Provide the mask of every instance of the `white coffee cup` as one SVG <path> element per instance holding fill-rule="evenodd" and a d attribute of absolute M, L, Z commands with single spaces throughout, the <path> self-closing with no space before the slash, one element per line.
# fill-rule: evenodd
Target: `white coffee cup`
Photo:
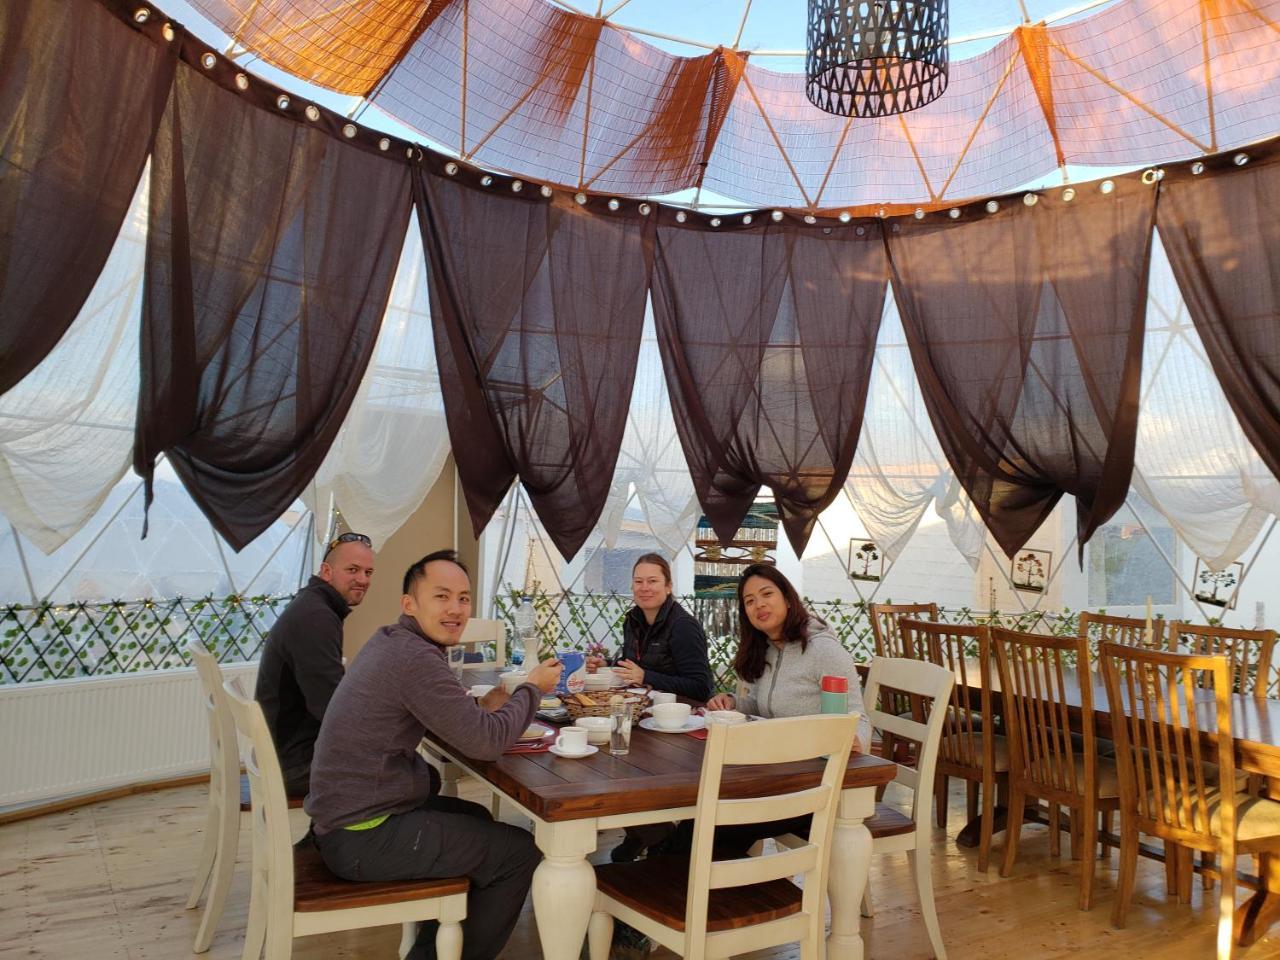
<path fill-rule="evenodd" d="M 509 694 L 514 692 L 516 688 L 527 681 L 528 674 L 520 671 L 510 671 L 500 675 L 500 680 L 503 690 Z"/>
<path fill-rule="evenodd" d="M 586 688 L 590 690 L 602 690 L 609 689 L 613 684 L 613 676 L 612 671 L 606 672 L 602 671 L 592 674 L 587 674 L 584 679 Z"/>
<path fill-rule="evenodd" d="M 674 730 L 681 728 L 688 721 L 692 708 L 687 704 L 675 702 L 655 704 L 650 710 L 656 723 L 661 729 Z"/>
<path fill-rule="evenodd" d="M 557 737 L 555 743 L 557 749 L 566 754 L 581 754 L 586 753 L 588 745 L 588 731 L 586 727 L 575 726 L 563 728 L 561 733 Z"/>
<path fill-rule="evenodd" d="M 676 694 L 672 692 L 658 691 L 654 691 L 649 694 L 652 704 L 663 704 L 676 702 Z"/>
<path fill-rule="evenodd" d="M 576 720 L 574 726 L 585 729 L 588 734 L 588 742 L 596 745 L 609 743 L 613 722 L 610 717 L 602 717 L 584 716 Z"/>

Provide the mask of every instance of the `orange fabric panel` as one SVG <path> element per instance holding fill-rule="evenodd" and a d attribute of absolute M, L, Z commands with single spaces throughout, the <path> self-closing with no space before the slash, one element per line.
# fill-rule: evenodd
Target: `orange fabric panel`
<path fill-rule="evenodd" d="M 191 0 L 192 5 L 221 27 L 237 43 L 269 63 L 304 80 L 345 94 L 368 95 L 400 58 L 416 36 L 427 27 L 440 10 L 457 0 L 228 0 Z"/>

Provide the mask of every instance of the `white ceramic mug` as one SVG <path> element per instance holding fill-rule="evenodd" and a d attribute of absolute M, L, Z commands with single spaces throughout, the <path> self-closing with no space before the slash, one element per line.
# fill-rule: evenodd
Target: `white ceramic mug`
<path fill-rule="evenodd" d="M 672 692 L 658 691 L 652 691 L 649 696 L 653 704 L 663 704 L 676 702 L 676 694 Z"/>
<path fill-rule="evenodd" d="M 689 718 L 692 708 L 687 704 L 675 702 L 656 704 L 651 708 L 651 712 L 657 725 L 662 729 L 675 730 L 683 727 Z"/>
<path fill-rule="evenodd" d="M 612 718 L 606 717 L 584 716 L 576 720 L 574 725 L 586 730 L 588 734 L 588 742 L 597 745 L 605 744 L 609 742 L 612 726 Z"/>
<path fill-rule="evenodd" d="M 557 749 L 567 754 L 581 754 L 586 752 L 588 744 L 588 731 L 585 727 L 574 726 L 563 728 L 555 742 Z"/>
<path fill-rule="evenodd" d="M 511 671 L 501 674 L 500 678 L 501 686 L 508 694 L 513 693 L 518 686 L 527 681 L 528 673 L 517 671 Z"/>

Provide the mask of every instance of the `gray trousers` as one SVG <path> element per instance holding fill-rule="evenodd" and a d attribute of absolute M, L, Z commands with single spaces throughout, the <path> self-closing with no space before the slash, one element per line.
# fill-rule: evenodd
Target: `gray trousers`
<path fill-rule="evenodd" d="M 507 942 L 522 909 L 541 855 L 527 830 L 495 822 L 483 806 L 454 798 L 435 796 L 415 810 L 391 816 L 378 827 L 361 831 L 336 830 L 315 838 L 327 867 L 337 876 L 354 881 L 383 881 L 467 877 L 470 881 L 466 919 L 463 923 L 463 960 L 494 960 Z M 437 922 L 424 923 L 406 960 L 434 960 Z"/>

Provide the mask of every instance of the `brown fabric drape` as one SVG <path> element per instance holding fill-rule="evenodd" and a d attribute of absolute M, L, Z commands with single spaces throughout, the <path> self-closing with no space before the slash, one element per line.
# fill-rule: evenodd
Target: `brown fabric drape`
<path fill-rule="evenodd" d="M 24 0 L 0 4 L 0 394 L 12 388 L 49 353 L 75 319 L 105 264 L 139 180 L 172 79 L 173 61 L 165 49 L 129 28 L 95 0 Z"/>
<path fill-rule="evenodd" d="M 1115 180 L 1112 194 L 1090 185 L 1069 202 L 1058 191 L 1027 207 L 1017 198 L 1006 199 L 994 215 L 975 205 L 958 224 L 943 214 L 900 223 L 888 235 L 895 295 L 926 405 L 947 458 L 1000 546 L 1010 555 L 1026 543 L 1065 492 L 1076 498 L 1079 547 L 1124 503 L 1132 470 L 1138 409 L 1146 292 L 1155 191 L 1134 177 Z"/>
<path fill-rule="evenodd" d="M 625 427 L 643 323 L 652 245 L 650 222 L 631 201 L 614 213 L 600 199 L 581 206 L 565 195 L 546 200 L 532 187 L 513 193 L 509 180 L 499 178 L 488 188 L 477 185 L 473 172 L 461 171 L 454 177 L 423 168 L 415 180 L 415 197 L 431 277 L 430 292 L 438 364 L 452 447 L 476 535 L 480 533 L 517 475 L 555 545 L 566 559 L 574 557 L 595 525 L 606 501 Z"/>
<path fill-rule="evenodd" d="M 288 115 L 276 105 L 277 91 L 255 81 L 243 92 L 234 87 L 235 66 L 221 61 L 212 71 L 193 66 L 207 48 L 180 34 L 183 55 L 153 153 L 142 332 L 141 385 L 135 443 L 135 468 L 150 484 L 156 457 L 166 453 L 187 489 L 220 534 L 237 550 L 250 542 L 287 509 L 316 471 L 343 421 L 371 355 L 410 214 L 409 170 L 403 151 L 381 156 L 376 145 L 334 136 L 342 120 L 326 113 L 314 122 L 304 119 L 298 103 Z"/>
<path fill-rule="evenodd" d="M 740 218 L 710 231 L 701 216 L 682 225 L 668 212 L 658 230 L 653 292 L 654 312 L 675 420 L 700 503 L 722 542 L 730 541 L 763 485 L 773 491 L 786 532 L 798 555 L 803 552 L 818 515 L 837 495 L 850 468 L 860 430 L 887 281 L 887 263 L 879 221 L 813 226 L 791 220 L 743 225 Z"/>
<path fill-rule="evenodd" d="M 1176 279 L 1212 367 L 1248 439 L 1272 473 L 1280 478 L 1280 221 L 1280 152 L 1272 143 L 1265 159 L 1257 158 L 1241 169 L 1223 157 L 1198 178 L 1182 170 L 1162 182 L 1158 220 L 1160 235 Z"/>

